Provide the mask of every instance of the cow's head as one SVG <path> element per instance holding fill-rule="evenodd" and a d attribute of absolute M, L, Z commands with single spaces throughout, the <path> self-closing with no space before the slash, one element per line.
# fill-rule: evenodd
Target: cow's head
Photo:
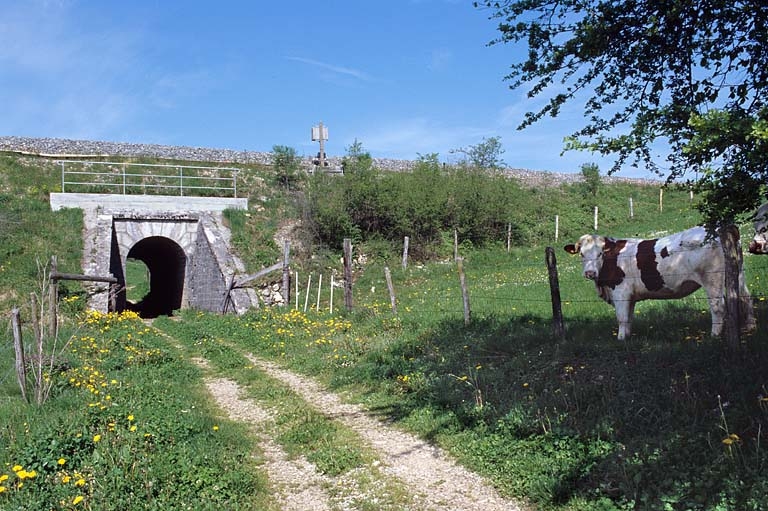
<path fill-rule="evenodd" d="M 758 210 L 754 217 L 754 224 L 755 234 L 748 248 L 749 252 L 755 254 L 768 254 L 768 203 L 764 203 Z"/>
<path fill-rule="evenodd" d="M 596 281 L 602 267 L 606 244 L 606 238 L 599 235 L 588 234 L 581 237 L 577 243 L 564 246 L 565 251 L 571 254 L 580 254 L 583 262 L 583 274 L 585 278 Z"/>

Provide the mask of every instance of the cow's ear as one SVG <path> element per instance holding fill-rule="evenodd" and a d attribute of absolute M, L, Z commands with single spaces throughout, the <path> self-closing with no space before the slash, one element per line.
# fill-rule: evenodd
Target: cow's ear
<path fill-rule="evenodd" d="M 565 251 L 571 254 L 575 254 L 579 253 L 579 251 L 578 247 L 574 244 L 569 244 L 564 247 Z"/>

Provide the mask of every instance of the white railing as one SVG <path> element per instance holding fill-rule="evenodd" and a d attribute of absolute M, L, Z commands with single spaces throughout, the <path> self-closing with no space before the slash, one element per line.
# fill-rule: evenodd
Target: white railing
<path fill-rule="evenodd" d="M 231 196 L 237 198 L 237 168 L 160 164 L 150 164 L 119 162 L 107 162 L 72 160 L 59 160 L 55 162 L 61 166 L 61 180 L 62 192 L 70 192 L 85 191 L 99 193 L 144 194 L 157 194 L 187 196 Z"/>

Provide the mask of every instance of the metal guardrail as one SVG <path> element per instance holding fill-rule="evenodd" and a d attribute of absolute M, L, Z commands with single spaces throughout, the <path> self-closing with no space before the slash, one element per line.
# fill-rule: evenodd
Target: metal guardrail
<path fill-rule="evenodd" d="M 137 189 L 141 190 L 140 194 L 148 194 L 146 191 L 175 190 L 179 196 L 210 195 L 223 195 L 237 198 L 237 168 L 181 165 L 128 163 L 124 162 L 109 162 L 74 160 L 58 160 L 54 163 L 61 165 L 61 177 L 62 193 L 75 188 L 80 192 L 84 188 L 108 189 L 112 193 L 130 194 L 135 193 Z"/>

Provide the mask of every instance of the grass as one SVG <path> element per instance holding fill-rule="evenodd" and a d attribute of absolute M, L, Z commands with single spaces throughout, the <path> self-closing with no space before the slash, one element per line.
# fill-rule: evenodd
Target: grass
<path fill-rule="evenodd" d="M 76 386 L 61 374 L 52 399 L 43 408 L 20 406 L 8 355 L 0 363 L 0 415 L 7 419 L 0 433 L 0 476 L 7 475 L 0 508 L 71 506 L 79 495 L 95 509 L 180 508 L 203 493 L 214 508 L 269 509 L 271 490 L 257 461 L 243 453 L 259 452 L 249 430 L 223 419 L 204 394 L 201 371 L 186 361 L 194 354 L 208 358 L 215 374 L 234 379 L 258 402 L 276 412 L 270 432 L 288 452 L 310 458 L 323 473 L 341 477 L 369 466 L 372 455 L 352 432 L 316 412 L 284 386 L 255 370 L 243 355 L 249 352 L 315 377 L 378 414 L 445 447 L 467 465 L 488 477 L 503 494 L 525 497 L 542 510 L 768 510 L 765 440 L 768 420 L 767 341 L 764 327 L 745 339 L 745 351 L 734 353 L 708 335 L 710 320 L 702 292 L 674 302 L 641 302 L 629 342 L 617 342 L 614 309 L 596 298 L 593 285 L 580 276 L 580 263 L 560 248 L 592 228 L 592 207 L 575 185 L 535 193 L 519 209 L 532 212 L 525 228 L 536 241 L 507 253 L 501 242 L 481 250 L 462 243 L 473 321 L 464 325 L 458 275 L 450 258 L 401 268 L 399 254 L 377 251 L 355 273 L 354 312 L 344 312 L 341 292 L 336 289 L 334 315 L 329 314 L 328 271 L 338 267 L 338 253 L 321 261 L 294 260 L 303 287 L 310 272 L 326 272 L 319 310 L 314 287 L 310 292 L 308 312 L 283 309 L 253 312 L 237 317 L 181 312 L 179 322 L 160 318 L 155 324 L 179 340 L 179 348 L 136 321 L 105 318 L 79 328 L 77 340 L 90 339 L 68 361 Z M 35 259 L 57 254 L 63 271 L 78 271 L 80 245 L 77 213 L 46 210 L 46 190 L 56 190 L 56 171 L 35 173 L 14 157 L 2 157 L 0 310 L 20 303 L 37 276 Z M 619 236 L 646 236 L 693 226 L 698 218 L 685 190 L 665 192 L 664 212 L 659 212 L 657 188 L 606 184 L 599 193 L 600 231 Z M 284 215 L 289 209 L 283 197 L 258 199 L 265 189 L 254 173 L 250 212 L 230 216 L 233 236 L 243 251 L 255 240 L 268 240 L 280 223 L 256 205 L 271 204 Z M 565 341 L 554 338 L 543 248 L 555 246 L 567 333 Z M 767 324 L 768 258 L 745 256 L 747 283 L 755 296 L 758 325 Z M 251 271 L 280 257 L 281 249 L 261 242 L 247 262 Z M 377 496 L 392 509 L 408 505 L 406 493 L 390 480 Z M 68 315 L 82 313 L 83 292 L 74 286 L 61 292 L 69 304 Z M 391 314 L 383 267 L 391 268 L 399 314 Z M 560 240 L 554 241 L 554 214 L 560 216 Z M 632 196 L 636 217 L 629 220 L 627 199 Z M 451 254 L 449 243 L 440 253 Z"/>
<path fill-rule="evenodd" d="M 241 346 L 236 346 L 207 330 L 203 333 L 197 329 L 197 321 L 174 321 L 161 317 L 156 323 L 158 327 L 169 332 L 183 344 L 189 356 L 201 357 L 210 362 L 214 374 L 234 379 L 259 406 L 269 411 L 272 420 L 257 426 L 278 443 L 291 458 L 302 457 L 314 466 L 318 472 L 330 478 L 328 484 L 343 476 L 343 484 L 333 484 L 330 492 L 333 501 L 353 501 L 364 510 L 370 501 L 377 503 L 370 509 L 391 510 L 409 508 L 411 498 L 400 483 L 382 474 L 377 468 L 376 455 L 350 428 L 328 417 L 298 396 L 283 383 L 256 369 L 246 356 L 248 352 Z M 230 332 L 219 331 L 228 338 Z M 294 314 L 294 320 L 302 316 Z"/>
<path fill-rule="evenodd" d="M 367 406 L 370 410 L 448 448 L 465 464 L 490 478 L 503 493 L 530 499 L 542 509 L 767 509 L 766 484 L 761 474 L 768 458 L 762 446 L 768 407 L 764 367 L 768 359 L 764 332 L 746 338 L 749 356 L 731 353 L 719 340 L 709 338 L 710 318 L 701 294 L 674 302 L 643 302 L 639 308 L 635 331 L 629 343 L 616 342 L 614 310 L 596 299 L 593 287 L 580 276 L 579 263 L 564 257 L 560 274 L 568 335 L 565 343 L 552 338 L 550 321 L 551 313 L 541 252 L 534 249 L 509 253 L 482 251 L 468 253 L 468 279 L 474 306 L 471 325 L 464 326 L 456 272 L 452 264 L 433 264 L 395 272 L 400 315 L 391 314 L 385 292 L 368 291 L 383 284 L 381 268 L 369 267 L 357 280 L 356 309 L 351 315 L 331 316 L 323 305 L 321 312 L 267 311 L 236 317 L 184 315 L 183 326 L 197 335 L 230 339 L 235 345 L 316 377 Z M 748 281 L 757 299 L 758 324 L 765 324 L 766 260 L 747 256 Z"/>
<path fill-rule="evenodd" d="M 0 496 L 4 509 L 69 509 L 78 506 L 93 509 L 182 509 L 195 502 L 195 509 L 271 509 L 268 483 L 250 453 L 259 453 L 243 426 L 220 417 L 202 387 L 198 370 L 175 353 L 174 349 L 134 314 L 101 314 L 92 312 L 85 317 L 73 342 L 65 369 L 49 375 L 54 381 L 54 395 L 49 406 L 35 407 L 2 406 L 7 422 L 0 440 L 0 479 Z"/>

